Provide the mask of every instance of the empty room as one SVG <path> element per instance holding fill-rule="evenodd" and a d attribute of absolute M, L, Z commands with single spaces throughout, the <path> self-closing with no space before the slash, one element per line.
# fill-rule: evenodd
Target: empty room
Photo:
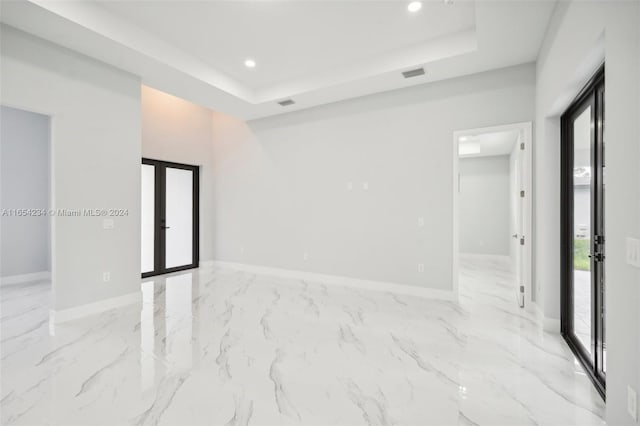
<path fill-rule="evenodd" d="M 640 0 L 228 0 L 0 0 L 0 425 L 230 425 L 637 426 L 640 385 Z"/>

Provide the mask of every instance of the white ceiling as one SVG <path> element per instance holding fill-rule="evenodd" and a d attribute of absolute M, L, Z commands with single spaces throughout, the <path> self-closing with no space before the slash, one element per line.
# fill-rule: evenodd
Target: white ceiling
<path fill-rule="evenodd" d="M 414 14 L 407 12 L 408 0 L 361 1 L 184 1 L 158 0 L 136 1 L 80 1 L 6 0 L 1 2 L 0 21 L 141 76 L 144 83 L 202 105 L 247 119 L 268 116 L 363 95 L 534 61 L 537 56 L 555 1 L 454 1 L 450 4 L 442 0 L 424 1 L 422 9 Z M 400 71 L 425 66 L 427 75 L 405 80 Z M 276 101 L 293 98 L 296 105 L 281 107 Z M 248 57 L 258 62 L 256 68 L 248 69 L 243 64 Z"/>
<path fill-rule="evenodd" d="M 509 155 L 515 146 L 518 137 L 519 129 L 512 130 L 464 135 L 459 138 L 459 156 L 462 158 Z"/>
<path fill-rule="evenodd" d="M 335 2 L 327 1 L 305 2 L 263 2 L 252 3 L 241 1 L 206 2 L 200 1 L 140 1 L 136 2 L 98 1 L 98 5 L 133 24 L 204 61 L 207 65 L 220 70 L 254 91 L 276 85 L 383 57 L 395 50 L 406 49 L 439 38 L 475 29 L 475 8 L 472 2 L 462 2 L 449 6 L 441 2 L 428 2 L 418 14 L 409 14 L 404 4 L 396 1 L 372 2 L 363 6 L 361 2 Z M 255 69 L 248 69 L 243 65 L 246 57 L 254 58 L 259 66 Z"/>

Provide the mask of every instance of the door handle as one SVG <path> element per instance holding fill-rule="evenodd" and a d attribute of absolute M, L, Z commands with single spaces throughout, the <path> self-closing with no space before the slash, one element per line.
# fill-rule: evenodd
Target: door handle
<path fill-rule="evenodd" d="M 599 253 L 599 252 L 597 253 L 588 255 L 589 258 L 593 258 L 596 262 L 603 262 L 605 258 L 605 256 L 603 253 Z"/>
<path fill-rule="evenodd" d="M 168 226 L 161 226 L 161 229 L 166 229 L 164 230 L 169 229 L 171 228 Z"/>

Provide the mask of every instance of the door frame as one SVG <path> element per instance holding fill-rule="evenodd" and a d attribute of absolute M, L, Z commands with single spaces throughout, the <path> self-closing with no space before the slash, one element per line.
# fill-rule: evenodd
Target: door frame
<path fill-rule="evenodd" d="M 591 186 L 591 207 L 592 223 L 590 231 L 590 241 L 594 242 L 594 232 L 604 225 L 604 218 L 599 216 L 600 211 L 604 212 L 603 195 L 598 184 L 603 178 L 599 172 L 599 166 L 602 162 L 602 153 L 597 152 L 597 139 L 603 137 L 602 126 L 596 123 L 601 117 L 600 110 L 605 108 L 600 104 L 598 92 L 605 80 L 605 68 L 603 63 L 567 108 L 561 117 L 561 222 L 561 333 L 565 341 L 579 361 L 601 397 L 606 401 L 606 377 L 600 374 L 598 370 L 600 364 L 599 353 L 602 348 L 602 322 L 597 320 L 597 313 L 604 309 L 604 287 L 599 294 L 592 281 L 597 278 L 605 264 L 591 258 L 591 269 L 593 273 L 591 285 L 591 318 L 593 365 L 589 356 L 579 342 L 574 341 L 573 330 L 573 232 L 573 166 L 572 119 L 574 114 L 581 110 L 586 102 L 590 102 L 593 123 L 597 124 L 592 129 L 591 155 L 595 155 L 596 168 L 593 172 Z M 593 245 L 589 251 L 593 253 Z"/>
<path fill-rule="evenodd" d="M 524 292 L 524 309 L 530 312 L 534 312 L 534 299 L 532 289 L 532 247 L 533 243 L 532 220 L 532 175 L 533 171 L 532 156 L 532 122 L 519 122 L 515 123 L 453 131 L 453 166 L 452 183 L 453 205 L 453 212 L 452 277 L 454 296 L 457 300 L 459 296 L 459 195 L 458 191 L 459 185 L 459 154 L 458 149 L 460 136 L 518 130 L 521 134 L 524 145 L 522 165 L 524 169 L 522 187 L 525 192 L 523 207 L 523 225 L 525 242 L 522 259 L 522 269 Z"/>
<path fill-rule="evenodd" d="M 151 165 L 155 167 L 155 180 L 154 188 L 155 192 L 154 201 L 154 271 L 141 273 L 142 278 L 175 272 L 199 267 L 199 166 L 165 161 L 146 158 L 142 158 L 141 164 Z M 162 218 L 166 216 L 166 168 L 174 168 L 193 171 L 192 198 L 192 212 L 193 216 L 192 221 L 192 263 L 170 268 L 165 268 L 166 262 L 166 234 L 163 227 Z"/>

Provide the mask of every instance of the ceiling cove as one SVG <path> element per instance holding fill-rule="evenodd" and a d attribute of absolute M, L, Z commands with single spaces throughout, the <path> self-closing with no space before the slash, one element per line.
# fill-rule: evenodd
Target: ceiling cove
<path fill-rule="evenodd" d="M 408 10 L 409 1 L 191 1 L 151 0 L 138 2 L 13 0 L 1 2 L 0 20 L 5 24 L 63 46 L 140 76 L 143 83 L 199 104 L 246 119 L 259 118 L 365 95 L 528 62 L 535 60 L 555 2 L 525 1 L 520 2 L 426 1 L 414 13 Z M 423 68 L 424 74 L 405 79 L 402 73 Z M 283 110 L 280 102 L 293 99 L 294 104 Z"/>

